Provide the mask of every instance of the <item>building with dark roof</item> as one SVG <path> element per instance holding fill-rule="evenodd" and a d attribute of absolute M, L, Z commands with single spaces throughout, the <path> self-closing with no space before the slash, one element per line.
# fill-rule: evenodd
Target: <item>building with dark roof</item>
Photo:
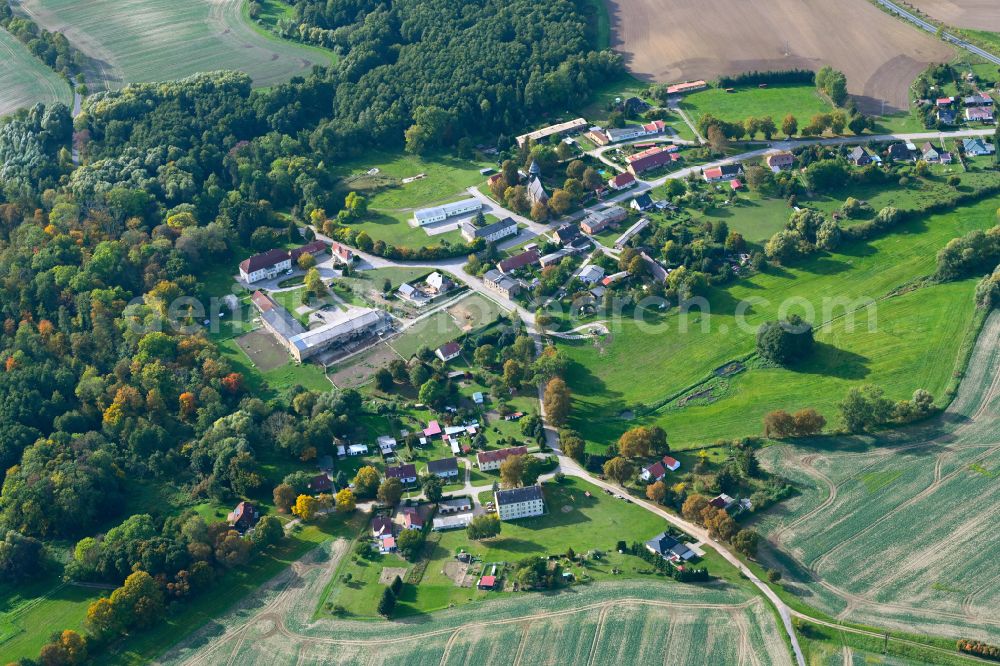
<path fill-rule="evenodd" d="M 541 486 L 537 485 L 496 491 L 494 495 L 496 508 L 501 520 L 510 520 L 541 515 L 544 513 L 544 497 Z"/>
<path fill-rule="evenodd" d="M 392 467 L 387 467 L 385 473 L 386 478 L 394 478 L 399 479 L 405 485 L 416 483 L 417 479 L 417 472 L 414 464 L 407 463 Z"/>
<path fill-rule="evenodd" d="M 520 283 L 513 279 L 504 275 L 494 268 L 483 275 L 483 282 L 487 287 L 496 291 L 508 299 L 514 296 L 520 291 Z"/>
<path fill-rule="evenodd" d="M 565 223 L 556 229 L 553 233 L 553 239 L 560 244 L 565 245 L 579 237 L 580 233 L 580 229 L 575 225 L 569 223 Z"/>
<path fill-rule="evenodd" d="M 511 216 L 497 222 L 481 227 L 477 227 L 470 222 L 464 223 L 461 230 L 462 235 L 465 240 L 470 243 L 481 238 L 488 242 L 495 242 L 503 238 L 518 234 L 518 229 L 516 221 Z"/>
<path fill-rule="evenodd" d="M 229 525 L 241 533 L 245 532 L 254 526 L 257 522 L 260 516 L 259 512 L 253 504 L 247 501 L 241 501 L 228 516 L 228 521 Z"/>
<path fill-rule="evenodd" d="M 427 464 L 428 473 L 445 479 L 458 477 L 458 459 L 453 457 L 442 459 L 429 461 Z"/>

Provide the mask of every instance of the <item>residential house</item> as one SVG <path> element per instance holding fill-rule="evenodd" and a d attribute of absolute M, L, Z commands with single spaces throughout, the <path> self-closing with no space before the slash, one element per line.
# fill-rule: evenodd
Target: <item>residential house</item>
<path fill-rule="evenodd" d="M 558 264 L 564 257 L 571 256 L 574 252 L 569 248 L 562 248 L 554 252 L 540 257 L 539 262 L 540 267 L 544 268 L 550 265 Z"/>
<path fill-rule="evenodd" d="M 450 290 L 453 286 L 453 283 L 450 279 L 439 272 L 435 271 L 428 276 L 425 281 L 428 288 L 438 295 L 443 294 Z"/>
<path fill-rule="evenodd" d="M 724 493 L 722 493 L 709 501 L 709 504 L 714 507 L 727 510 L 736 503 L 735 499 Z"/>
<path fill-rule="evenodd" d="M 242 501 L 236 505 L 233 511 L 228 514 L 227 521 L 229 525 L 241 533 L 243 533 L 255 526 L 260 516 L 258 509 L 251 503 L 247 501 Z"/>
<path fill-rule="evenodd" d="M 351 456 L 366 455 L 369 453 L 368 446 L 364 444 L 350 444 L 347 449 L 347 455 Z"/>
<path fill-rule="evenodd" d="M 308 482 L 307 487 L 313 494 L 324 493 L 329 493 L 333 488 L 333 482 L 326 473 L 322 473 L 315 476 Z"/>
<path fill-rule="evenodd" d="M 461 346 L 455 342 L 449 342 L 435 350 L 435 355 L 441 360 L 446 363 L 458 357 L 461 352 Z"/>
<path fill-rule="evenodd" d="M 938 161 L 942 164 L 951 164 L 953 161 L 953 156 L 951 152 L 947 151 L 940 152 Z"/>
<path fill-rule="evenodd" d="M 623 111 L 628 115 L 636 115 L 644 113 L 651 108 L 649 104 L 638 97 L 633 96 L 626 99 L 622 104 Z"/>
<path fill-rule="evenodd" d="M 632 173 L 624 172 L 615 176 L 608 181 L 608 185 L 611 189 L 618 190 L 622 190 L 632 186 L 636 183 L 636 178 Z"/>
<path fill-rule="evenodd" d="M 640 476 L 641 480 L 652 482 L 660 480 L 666 476 L 666 469 L 661 462 L 658 461 L 650 465 L 643 467 Z"/>
<path fill-rule="evenodd" d="M 240 278 L 249 285 L 265 279 L 272 279 L 283 273 L 292 269 L 292 262 L 289 251 L 282 249 L 272 249 L 244 260 L 239 265 Z"/>
<path fill-rule="evenodd" d="M 397 545 L 394 537 L 390 536 L 384 536 L 378 539 L 379 551 L 381 554 L 385 554 L 395 552 L 397 549 Z"/>
<path fill-rule="evenodd" d="M 990 107 L 969 107 L 965 109 L 965 119 L 970 122 L 991 123 L 994 121 L 994 110 Z"/>
<path fill-rule="evenodd" d="M 646 171 L 671 163 L 680 159 L 677 148 L 673 146 L 656 146 L 627 157 L 628 166 L 627 169 L 632 175 L 638 177 L 638 175 Z"/>
<path fill-rule="evenodd" d="M 411 485 L 416 483 L 418 478 L 415 465 L 411 463 L 399 464 L 401 465 L 387 467 L 385 471 L 386 478 L 396 478 L 404 485 Z"/>
<path fill-rule="evenodd" d="M 856 146 L 851 152 L 847 158 L 856 166 L 866 166 L 874 161 L 873 156 L 868 149 L 861 146 Z"/>
<path fill-rule="evenodd" d="M 711 182 L 716 182 L 726 180 L 731 180 L 742 175 L 743 171 L 742 165 L 738 163 L 730 163 L 704 170 L 703 175 L 706 181 Z"/>
<path fill-rule="evenodd" d="M 330 249 L 331 253 L 335 261 L 345 264 L 349 264 L 354 261 L 355 256 L 353 251 L 348 247 L 337 242 L 332 242 Z"/>
<path fill-rule="evenodd" d="M 467 242 L 471 243 L 480 238 L 488 242 L 496 242 L 511 235 L 517 235 L 518 229 L 516 221 L 511 216 L 497 222 L 481 227 L 477 227 L 471 223 L 463 223 L 461 232 L 463 237 Z"/>
<path fill-rule="evenodd" d="M 418 226 L 424 226 L 435 223 L 444 221 L 452 217 L 477 212 L 482 209 L 482 204 L 477 198 L 468 198 L 460 201 L 423 209 L 419 209 L 414 212 L 414 219 Z"/>
<path fill-rule="evenodd" d="M 486 286 L 507 298 L 515 296 L 520 290 L 520 283 L 513 279 L 504 275 L 494 268 L 483 275 L 483 281 Z"/>
<path fill-rule="evenodd" d="M 496 577 L 493 575 L 486 575 L 481 577 L 477 583 L 477 588 L 481 590 L 494 590 L 496 586 Z"/>
<path fill-rule="evenodd" d="M 430 439 L 436 436 L 440 436 L 442 434 L 442 430 L 437 420 L 433 420 L 428 423 L 428 427 L 423 430 L 424 437 Z"/>
<path fill-rule="evenodd" d="M 957 113 L 954 109 L 946 108 L 936 110 L 939 123 L 946 125 L 957 125 Z"/>
<path fill-rule="evenodd" d="M 483 392 L 474 392 L 472 396 L 473 402 L 477 405 L 483 405 L 485 400 Z"/>
<path fill-rule="evenodd" d="M 417 306 L 421 306 L 425 304 L 430 300 L 427 295 L 417 288 L 407 283 L 402 283 L 397 290 L 397 295 L 402 299 L 410 302 Z"/>
<path fill-rule="evenodd" d="M 586 284 L 597 284 L 604 276 L 605 272 L 603 268 L 597 265 L 591 264 L 581 270 L 578 276 L 580 280 Z"/>
<path fill-rule="evenodd" d="M 405 507 L 400 510 L 401 521 L 404 529 L 421 530 L 423 529 L 425 522 L 419 511 L 413 507 Z"/>
<path fill-rule="evenodd" d="M 963 106 L 968 107 L 993 106 L 993 101 L 990 96 L 979 94 L 974 95 L 963 98 Z"/>
<path fill-rule="evenodd" d="M 911 150 L 903 143 L 895 143 L 890 145 L 886 152 L 887 157 L 895 161 L 910 161 L 912 158 Z"/>
<path fill-rule="evenodd" d="M 554 241 L 559 243 L 565 245 L 574 240 L 579 236 L 580 230 L 577 226 L 566 222 L 555 230 L 552 235 Z"/>
<path fill-rule="evenodd" d="M 394 453 L 398 445 L 397 439 L 387 435 L 377 436 L 376 442 L 381 454 L 384 456 L 390 456 Z"/>
<path fill-rule="evenodd" d="M 989 155 L 994 153 L 995 147 L 981 138 L 977 137 L 975 138 L 964 139 L 962 143 L 963 147 L 963 151 L 966 155 L 977 156 Z"/>
<path fill-rule="evenodd" d="M 539 261 L 540 257 L 537 249 L 532 249 L 498 262 L 497 269 L 502 273 L 509 274 L 533 264 Z"/>
<path fill-rule="evenodd" d="M 477 453 L 477 465 L 480 470 L 485 471 L 498 470 L 502 462 L 511 456 L 527 454 L 527 448 L 523 446 L 518 446 L 504 449 L 488 451 L 481 451 Z"/>
<path fill-rule="evenodd" d="M 459 473 L 458 470 L 458 462 L 456 457 L 448 458 L 430 461 L 427 464 L 428 473 L 439 477 L 445 479 L 457 478 Z"/>
<path fill-rule="evenodd" d="M 293 265 L 296 265 L 300 257 L 305 254 L 309 254 L 315 258 L 319 258 L 329 250 L 329 246 L 325 241 L 316 239 L 307 244 L 294 249 L 289 252 L 290 259 Z"/>
<path fill-rule="evenodd" d="M 935 105 L 939 108 L 948 107 L 954 102 L 954 98 L 950 97 L 940 97 L 935 100 Z"/>
<path fill-rule="evenodd" d="M 640 256 L 643 260 L 649 270 L 651 275 L 656 282 L 665 282 L 670 272 L 662 264 L 655 260 L 644 250 L 640 250 Z"/>
<path fill-rule="evenodd" d="M 501 520 L 510 520 L 541 515 L 545 512 L 544 498 L 541 486 L 534 485 L 506 490 L 499 490 L 494 493 L 496 509 Z"/>
<path fill-rule="evenodd" d="M 612 206 L 605 209 L 591 212 L 580 225 L 580 230 L 587 234 L 591 235 L 599 233 L 610 226 L 614 226 L 623 220 L 627 218 L 628 213 L 625 209 L 619 206 Z"/>
<path fill-rule="evenodd" d="M 377 516 L 372 519 L 372 533 L 375 538 L 380 538 L 386 536 L 392 537 L 393 533 L 393 524 L 390 518 L 385 516 Z"/>
<path fill-rule="evenodd" d="M 649 193 L 643 193 L 632 200 L 630 207 L 635 210 L 642 212 L 648 210 L 654 206 L 653 201 Z"/>
<path fill-rule="evenodd" d="M 539 177 L 535 176 L 529 183 L 526 189 L 529 200 L 533 203 L 539 203 L 546 204 L 550 198 L 544 187 L 543 183 Z M 536 163 L 534 161 L 532 165 L 533 167 Z"/>
<path fill-rule="evenodd" d="M 940 153 L 936 149 L 931 142 L 926 142 L 921 147 L 922 160 L 926 162 L 937 163 L 940 158 Z"/>
<path fill-rule="evenodd" d="M 782 152 L 769 154 L 766 158 L 766 165 L 775 173 L 783 170 L 787 170 L 792 168 L 794 164 L 794 155 L 790 152 L 784 151 Z"/>
<path fill-rule="evenodd" d="M 666 559 L 677 561 L 687 561 L 694 557 L 695 553 L 687 546 L 681 543 L 675 538 L 664 532 L 647 541 L 645 546 L 649 551 Z"/>
<path fill-rule="evenodd" d="M 677 471 L 680 467 L 680 462 L 669 455 L 665 455 L 661 461 L 666 469 L 670 471 Z"/>

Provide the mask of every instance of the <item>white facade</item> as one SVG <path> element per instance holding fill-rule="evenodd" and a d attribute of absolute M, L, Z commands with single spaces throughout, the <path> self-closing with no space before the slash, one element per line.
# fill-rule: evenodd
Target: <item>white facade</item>
<path fill-rule="evenodd" d="M 292 269 L 291 260 L 290 257 L 269 267 L 261 268 L 252 272 L 248 273 L 241 267 L 240 272 L 241 279 L 248 284 L 252 284 L 267 279 L 272 279 L 285 272 Z"/>
<path fill-rule="evenodd" d="M 544 514 L 544 501 L 540 485 L 535 485 L 522 488 L 496 491 L 494 495 L 495 504 L 500 520 L 511 520 L 536 516 Z"/>

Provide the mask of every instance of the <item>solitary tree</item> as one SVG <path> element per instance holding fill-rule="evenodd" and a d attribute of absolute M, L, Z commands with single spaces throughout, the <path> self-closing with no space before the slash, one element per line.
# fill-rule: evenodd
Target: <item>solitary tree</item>
<path fill-rule="evenodd" d="M 492 538 L 500 534 L 501 528 L 500 518 L 495 514 L 491 513 L 474 517 L 467 528 L 467 534 L 470 539 L 475 540 L 483 540 Z"/>
<path fill-rule="evenodd" d="M 630 479 L 634 473 L 634 469 L 631 463 L 621 456 L 617 456 L 604 463 L 603 468 L 604 475 L 608 478 L 622 485 Z"/>
<path fill-rule="evenodd" d="M 349 513 L 355 510 L 356 506 L 356 501 L 354 493 L 348 488 L 343 488 L 335 494 L 336 509 L 338 513 Z"/>
<path fill-rule="evenodd" d="M 547 418 L 554 425 L 559 426 L 564 425 L 568 417 L 570 406 L 570 394 L 567 386 L 564 380 L 557 376 L 549 381 L 546 387 L 543 399 L 543 404 Z"/>

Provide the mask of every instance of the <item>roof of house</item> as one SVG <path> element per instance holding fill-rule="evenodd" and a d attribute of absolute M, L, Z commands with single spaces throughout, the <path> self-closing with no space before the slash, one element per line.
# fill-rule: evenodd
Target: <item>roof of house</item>
<path fill-rule="evenodd" d="M 457 471 L 458 467 L 458 462 L 456 457 L 448 458 L 430 461 L 427 464 L 428 472 L 434 474 L 453 471 Z"/>
<path fill-rule="evenodd" d="M 496 284 L 499 288 L 510 291 L 518 286 L 517 282 L 509 277 L 506 276 L 495 269 L 486 272 L 483 277 L 484 281 L 488 281 Z"/>
<path fill-rule="evenodd" d="M 381 516 L 375 516 L 372 521 L 372 525 L 373 533 L 378 534 L 392 534 L 392 522 L 389 517 Z"/>
<path fill-rule="evenodd" d="M 461 346 L 455 342 L 448 342 L 437 349 L 437 352 L 442 356 L 446 358 L 452 357 L 458 354 L 461 350 Z"/>
<path fill-rule="evenodd" d="M 433 420 L 428 423 L 428 427 L 423 430 L 423 434 L 428 437 L 430 436 L 437 435 L 441 433 L 441 428 L 437 420 Z"/>
<path fill-rule="evenodd" d="M 648 193 L 644 193 L 634 198 L 634 203 L 641 208 L 647 208 L 652 206 L 653 202 L 651 197 Z"/>
<path fill-rule="evenodd" d="M 411 463 L 399 464 L 401 465 L 386 468 L 385 474 L 387 478 L 396 478 L 400 479 L 409 478 L 415 478 L 417 475 L 415 465 Z"/>
<path fill-rule="evenodd" d="M 658 479 L 662 477 L 666 474 L 666 470 L 664 466 L 661 462 L 657 462 L 646 467 L 644 471 L 648 473 L 652 478 Z"/>
<path fill-rule="evenodd" d="M 674 547 L 680 543 L 676 539 L 665 532 L 664 532 L 656 536 L 646 542 L 647 547 L 660 555 L 664 555 L 669 552 Z"/>
<path fill-rule="evenodd" d="M 240 523 L 247 519 L 252 520 L 256 510 L 253 504 L 247 501 L 240 501 L 228 517 L 230 523 Z"/>
<path fill-rule="evenodd" d="M 330 490 L 334 486 L 331 480 L 325 473 L 314 476 L 309 482 L 308 486 L 311 490 L 318 491 Z"/>
<path fill-rule="evenodd" d="M 324 241 L 317 239 L 307 244 L 294 249 L 289 253 L 290 257 L 293 262 L 297 261 L 302 255 L 307 253 L 314 256 L 318 254 L 323 254 L 329 249 L 329 245 Z"/>
<path fill-rule="evenodd" d="M 499 460 L 503 460 L 512 455 L 524 455 L 528 452 L 526 446 L 519 446 L 504 449 L 487 451 L 481 451 L 477 453 L 477 460 L 480 464 L 494 462 Z"/>
<path fill-rule="evenodd" d="M 724 493 L 723 493 L 709 501 L 709 504 L 715 507 L 720 508 L 725 508 L 731 505 L 735 500 L 731 497 Z"/>
<path fill-rule="evenodd" d="M 680 464 L 677 460 L 670 456 L 663 456 L 662 462 L 666 468 L 673 470 L 679 468 Z"/>
<path fill-rule="evenodd" d="M 242 271 L 248 274 L 261 270 L 270 268 L 284 261 L 289 259 L 289 252 L 284 249 L 276 248 L 250 257 L 241 262 L 239 266 Z"/>
<path fill-rule="evenodd" d="M 579 277 L 583 282 L 596 282 L 604 276 L 604 270 L 602 267 L 592 264 L 587 266 L 580 272 Z"/>
<path fill-rule="evenodd" d="M 499 221 L 479 228 L 467 225 L 473 229 L 472 235 L 477 238 L 490 236 L 505 230 L 511 227 L 518 227 L 516 222 L 512 217 L 507 217 Z"/>
<path fill-rule="evenodd" d="M 505 273 L 520 269 L 526 266 L 536 263 L 540 257 L 537 249 L 532 249 L 501 261 L 497 265 L 500 271 Z"/>
<path fill-rule="evenodd" d="M 565 243 L 576 238 L 580 235 L 580 231 L 576 225 L 565 223 L 556 229 L 554 233 L 561 243 Z"/>
<path fill-rule="evenodd" d="M 635 182 L 635 178 L 630 172 L 625 172 L 617 175 L 610 179 L 609 183 L 613 187 L 620 188 Z"/>
<path fill-rule="evenodd" d="M 495 576 L 491 575 L 485 575 L 487 576 L 482 576 L 478 583 L 478 586 L 483 587 L 494 587 L 496 582 Z"/>
<path fill-rule="evenodd" d="M 424 520 L 417 509 L 413 507 L 405 507 L 400 510 L 400 512 L 404 518 L 404 524 L 408 524 L 414 526 L 423 526 Z"/>
<path fill-rule="evenodd" d="M 981 119 L 992 118 L 994 114 L 992 109 L 987 107 L 971 107 L 966 109 L 966 116 L 970 119 Z"/>
<path fill-rule="evenodd" d="M 887 152 L 891 157 L 898 158 L 908 158 L 912 155 L 908 147 L 902 143 L 895 143 L 888 148 Z"/>
<path fill-rule="evenodd" d="M 777 153 L 769 154 L 766 159 L 768 166 L 789 165 L 794 162 L 794 155 L 791 153 L 786 151 Z"/>
<path fill-rule="evenodd" d="M 500 490 L 496 492 L 496 501 L 498 505 L 502 506 L 538 500 L 543 500 L 543 495 L 541 487 L 538 484 L 519 488 L 515 488 L 506 490 Z"/>

